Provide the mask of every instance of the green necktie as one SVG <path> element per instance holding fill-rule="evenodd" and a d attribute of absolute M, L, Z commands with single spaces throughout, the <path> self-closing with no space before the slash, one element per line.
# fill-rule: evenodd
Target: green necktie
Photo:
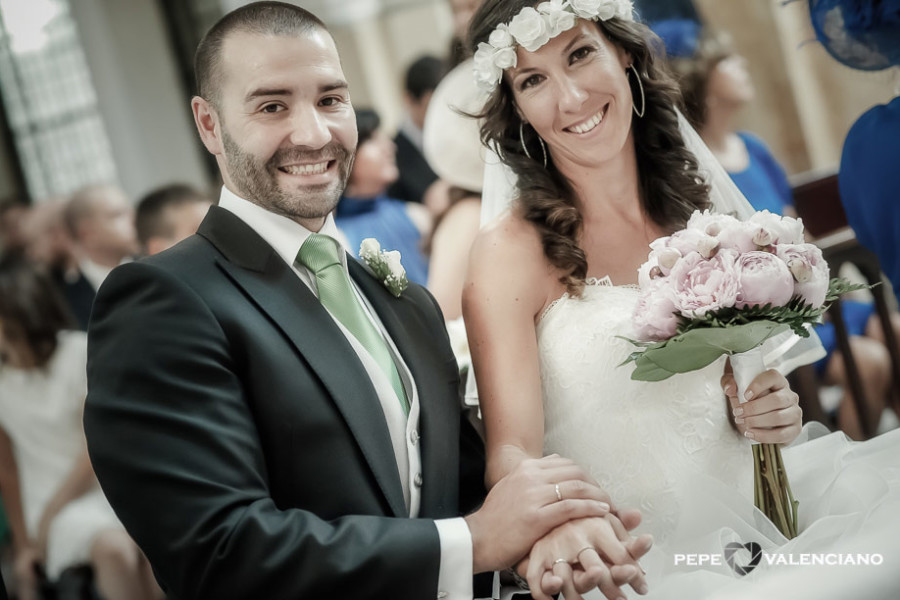
<path fill-rule="evenodd" d="M 405 414 L 409 414 L 409 404 L 397 369 L 391 356 L 387 343 L 368 317 L 357 298 L 348 275 L 340 262 L 339 255 L 340 250 L 337 241 L 322 234 L 311 234 L 303 244 L 298 253 L 297 260 L 315 274 L 319 300 L 364 347 L 378 364 L 387 376 L 400 402 Z"/>

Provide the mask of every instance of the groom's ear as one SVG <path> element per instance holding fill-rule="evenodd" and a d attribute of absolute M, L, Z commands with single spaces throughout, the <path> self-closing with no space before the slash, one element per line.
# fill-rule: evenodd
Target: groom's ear
<path fill-rule="evenodd" d="M 191 103 L 193 115 L 198 132 L 204 145 L 211 154 L 220 156 L 223 152 L 221 125 L 219 117 L 216 110 L 209 101 L 199 96 L 194 96 Z"/>

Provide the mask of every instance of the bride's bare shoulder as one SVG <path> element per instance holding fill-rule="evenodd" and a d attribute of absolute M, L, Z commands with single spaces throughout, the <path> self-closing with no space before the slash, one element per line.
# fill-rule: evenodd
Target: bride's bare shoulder
<path fill-rule="evenodd" d="M 517 212 L 507 211 L 481 229 L 473 245 L 472 256 L 474 260 L 489 260 L 530 264 L 536 266 L 545 264 L 540 236 L 535 227 L 520 216 Z"/>
<path fill-rule="evenodd" d="M 537 310 L 543 303 L 555 280 L 552 269 L 544 255 L 539 234 L 532 225 L 514 213 L 507 212 L 483 228 L 476 239 L 471 250 L 465 295 L 477 295 L 486 294 L 525 300 L 527 305 Z"/>

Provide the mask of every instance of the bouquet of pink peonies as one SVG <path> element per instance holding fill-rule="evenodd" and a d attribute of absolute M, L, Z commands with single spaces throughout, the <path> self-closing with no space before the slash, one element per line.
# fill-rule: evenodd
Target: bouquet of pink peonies
<path fill-rule="evenodd" d="M 637 340 L 628 340 L 640 348 L 622 364 L 635 363 L 632 380 L 661 381 L 673 375 L 701 369 L 725 354 L 730 356 L 741 399 L 753 378 L 765 369 L 761 346 L 769 339 L 790 331 L 802 337 L 809 337 L 809 325 L 818 322 L 830 303 L 843 293 L 862 287 L 840 279 L 830 279 L 828 267 L 818 247 L 804 242 L 802 221 L 762 211 L 743 222 L 731 216 L 695 211 L 684 229 L 653 242 L 648 260 L 638 271 L 641 295 L 633 315 Z M 797 504 L 790 491 L 779 447 L 775 444 L 754 444 L 755 504 L 788 538 L 797 536 Z"/>

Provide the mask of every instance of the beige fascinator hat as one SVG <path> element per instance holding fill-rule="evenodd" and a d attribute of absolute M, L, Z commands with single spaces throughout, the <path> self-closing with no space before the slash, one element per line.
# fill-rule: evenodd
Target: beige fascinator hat
<path fill-rule="evenodd" d="M 436 174 L 451 185 L 475 192 L 481 192 L 483 184 L 485 150 L 481 144 L 478 121 L 459 112 L 474 114 L 482 110 L 486 95 L 477 87 L 473 74 L 473 64 L 471 59 L 463 62 L 445 76 L 433 93 L 426 115 L 423 132 L 423 147 L 426 160 Z"/>

